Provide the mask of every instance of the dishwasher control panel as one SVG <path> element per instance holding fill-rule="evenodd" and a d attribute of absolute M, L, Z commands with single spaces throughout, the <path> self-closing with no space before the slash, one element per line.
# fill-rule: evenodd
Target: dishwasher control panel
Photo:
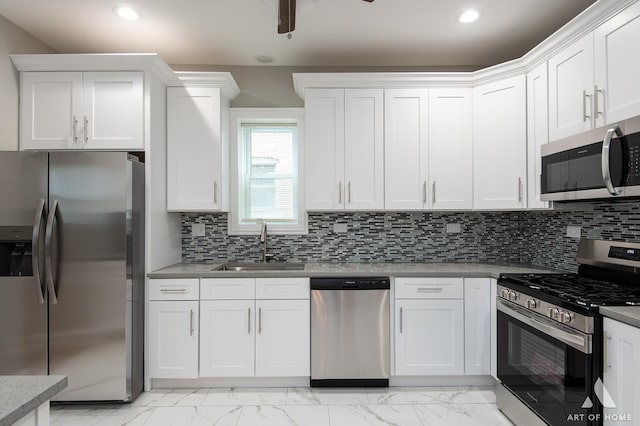
<path fill-rule="evenodd" d="M 330 278 L 310 278 L 310 286 L 311 290 L 379 290 L 390 289 L 390 278 L 386 277 L 360 277 L 338 278 L 328 277 Z"/>

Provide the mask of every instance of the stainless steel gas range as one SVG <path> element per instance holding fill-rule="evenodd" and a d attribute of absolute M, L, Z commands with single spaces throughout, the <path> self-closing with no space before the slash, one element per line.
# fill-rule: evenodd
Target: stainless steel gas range
<path fill-rule="evenodd" d="M 499 384 L 497 392 L 498 407 L 517 425 L 601 425 L 603 420 L 601 399 L 603 392 L 603 342 L 602 317 L 598 312 L 599 306 L 640 305 L 640 244 L 584 239 L 580 241 L 577 257 L 580 266 L 577 274 L 504 274 L 499 278 L 497 291 L 498 341 L 497 355 Z"/>

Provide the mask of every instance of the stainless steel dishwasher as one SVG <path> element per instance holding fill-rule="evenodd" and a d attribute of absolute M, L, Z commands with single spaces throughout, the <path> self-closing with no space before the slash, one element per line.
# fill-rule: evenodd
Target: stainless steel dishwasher
<path fill-rule="evenodd" d="M 324 387 L 366 386 L 387 387 L 389 383 L 390 363 L 389 331 L 390 313 L 390 278 L 310 278 L 311 296 L 311 386 Z"/>

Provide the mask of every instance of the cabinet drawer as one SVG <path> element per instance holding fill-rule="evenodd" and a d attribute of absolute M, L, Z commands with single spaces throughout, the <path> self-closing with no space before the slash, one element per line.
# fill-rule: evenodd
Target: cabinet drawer
<path fill-rule="evenodd" d="M 255 299 L 255 278 L 202 278 L 200 284 L 200 300 L 206 300 Z"/>
<path fill-rule="evenodd" d="M 464 293 L 463 278 L 395 278 L 395 299 L 409 298 L 430 299 L 462 299 Z"/>
<path fill-rule="evenodd" d="M 199 300 L 199 279 L 195 278 L 190 279 L 149 279 L 149 300 Z"/>
<path fill-rule="evenodd" d="M 309 278 L 256 278 L 256 299 L 309 299 Z"/>

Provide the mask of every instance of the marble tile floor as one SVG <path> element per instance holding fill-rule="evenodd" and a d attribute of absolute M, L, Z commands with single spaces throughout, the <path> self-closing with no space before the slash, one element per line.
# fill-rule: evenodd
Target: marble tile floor
<path fill-rule="evenodd" d="M 118 426 L 122 425 L 169 426 L 219 426 L 293 425 L 310 426 L 367 426 L 371 425 L 426 426 L 477 426 L 512 425 L 496 408 L 494 388 L 444 387 L 408 387 L 387 389 L 371 388 L 348 389 L 292 388 L 219 388 L 197 389 L 162 389 L 144 393 L 134 403 L 119 405 L 51 405 L 51 424 L 70 426 Z"/>

